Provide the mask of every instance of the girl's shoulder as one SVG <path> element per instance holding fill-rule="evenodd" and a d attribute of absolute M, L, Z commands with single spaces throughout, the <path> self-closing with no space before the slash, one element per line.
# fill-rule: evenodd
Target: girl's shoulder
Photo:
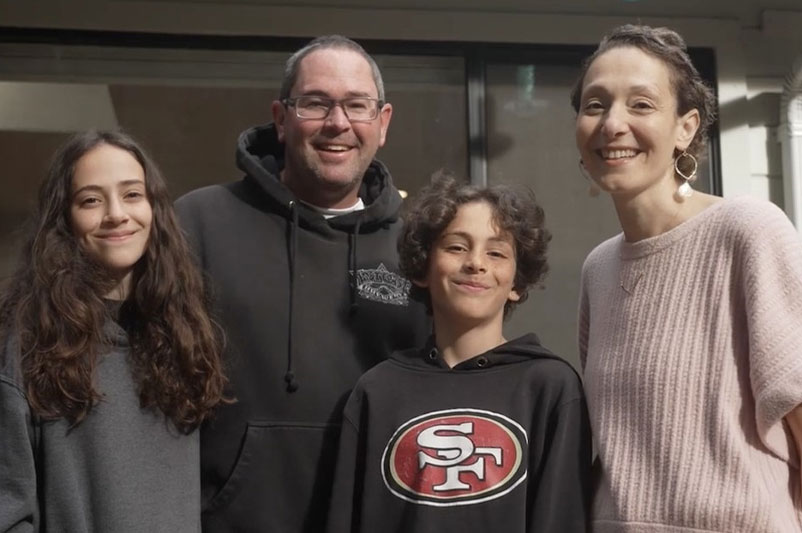
<path fill-rule="evenodd" d="M 8 333 L 0 338 L 0 382 L 6 385 L 16 388 L 24 395 L 24 390 L 18 343 L 16 336 L 12 334 Z"/>

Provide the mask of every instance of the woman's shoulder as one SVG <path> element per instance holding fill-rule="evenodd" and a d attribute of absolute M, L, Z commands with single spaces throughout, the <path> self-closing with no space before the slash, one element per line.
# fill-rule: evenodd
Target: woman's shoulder
<path fill-rule="evenodd" d="M 610 263 L 610 261 L 618 257 L 622 240 L 624 236 L 620 233 L 607 239 L 594 247 L 588 254 L 585 259 L 583 266 L 583 271 L 588 271 L 594 268 Z"/>
<path fill-rule="evenodd" d="M 743 244 L 748 244 L 755 241 L 765 242 L 780 237 L 798 238 L 792 223 L 780 207 L 770 201 L 749 196 L 738 196 L 720 201 L 720 207 L 715 211 L 721 230 Z"/>
<path fill-rule="evenodd" d="M 787 217 L 780 207 L 768 200 L 746 195 L 741 195 L 733 197 L 722 199 L 718 210 L 718 215 L 726 220 L 732 225 L 749 225 L 762 220 L 775 220 L 782 219 L 787 220 Z"/>

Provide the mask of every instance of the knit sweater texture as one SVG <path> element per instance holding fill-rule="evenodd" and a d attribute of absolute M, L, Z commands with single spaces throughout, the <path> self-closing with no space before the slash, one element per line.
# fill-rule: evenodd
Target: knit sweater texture
<path fill-rule="evenodd" d="M 769 203 L 744 197 L 719 202 L 666 233 L 634 243 L 627 243 L 620 234 L 592 250 L 583 268 L 579 324 L 579 345 L 591 420 L 600 465 L 593 510 L 594 532 L 802 532 L 798 455 L 784 417 L 802 401 L 802 242 L 781 209 Z"/>

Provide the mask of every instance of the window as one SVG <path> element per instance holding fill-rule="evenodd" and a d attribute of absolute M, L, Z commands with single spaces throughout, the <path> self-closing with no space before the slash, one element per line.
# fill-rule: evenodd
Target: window
<path fill-rule="evenodd" d="M 74 130 L 120 125 L 145 145 L 162 168 L 175 197 L 199 186 L 239 179 L 241 172 L 235 167 L 234 150 L 237 137 L 246 127 L 271 122 L 270 104 L 277 96 L 285 59 L 305 40 L 47 32 L 0 44 L 0 176 L 5 191 L 0 200 L 0 279 L 10 273 L 14 263 L 15 231 L 33 206 L 37 185 L 55 148 Z M 588 185 L 579 170 L 574 140 L 574 114 L 568 99 L 582 59 L 593 51 L 585 46 L 497 45 L 368 41 L 360 43 L 376 58 L 384 77 L 388 100 L 395 106 L 387 143 L 376 156 L 388 165 L 398 188 L 414 194 L 440 168 L 479 184 L 508 183 L 532 186 L 542 203 L 553 238 L 549 253 L 550 270 L 543 290 L 532 289 L 529 300 L 515 311 L 505 329 L 508 337 L 535 330 L 547 346 L 576 364 L 576 316 L 579 275 L 584 256 L 597 244 L 620 230 L 608 197 L 588 197 Z M 717 132 L 711 132 L 709 164 L 701 164 L 696 189 L 719 192 Z M 714 87 L 715 64 L 712 50 L 691 50 L 695 64 Z"/>

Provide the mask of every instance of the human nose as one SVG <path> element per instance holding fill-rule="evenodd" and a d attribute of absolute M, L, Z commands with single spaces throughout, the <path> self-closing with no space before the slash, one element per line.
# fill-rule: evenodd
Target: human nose
<path fill-rule="evenodd" d="M 122 203 L 119 199 L 112 199 L 107 202 L 107 209 L 103 220 L 108 224 L 118 225 L 128 220 L 128 215 Z"/>
<path fill-rule="evenodd" d="M 344 130 L 350 128 L 350 122 L 341 103 L 339 102 L 334 102 L 326 118 L 326 124 L 341 130 Z"/>
<path fill-rule="evenodd" d="M 474 273 L 480 273 L 486 271 L 486 267 L 485 258 L 484 254 L 477 250 L 467 253 L 465 260 L 464 267 L 467 272 Z"/>
<path fill-rule="evenodd" d="M 609 138 L 614 138 L 623 134 L 627 131 L 628 127 L 625 110 L 620 107 L 622 106 L 612 105 L 603 116 L 601 128 L 603 134 Z"/>

